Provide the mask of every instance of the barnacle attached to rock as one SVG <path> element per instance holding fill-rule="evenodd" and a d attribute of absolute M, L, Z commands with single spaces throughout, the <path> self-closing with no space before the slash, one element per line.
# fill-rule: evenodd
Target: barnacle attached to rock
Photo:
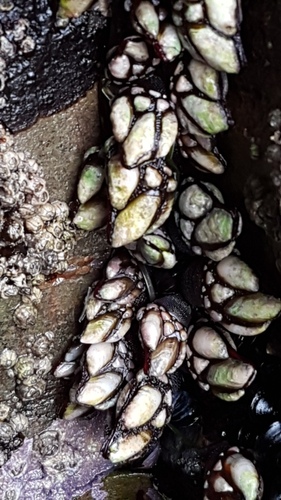
<path fill-rule="evenodd" d="M 183 276 L 182 283 L 182 294 L 193 305 L 203 307 L 214 322 L 219 322 L 224 328 L 232 333 L 249 336 L 256 335 L 265 331 L 269 325 L 281 312 L 281 300 L 259 292 L 259 282 L 257 277 L 247 264 L 234 255 L 230 255 L 217 263 L 210 261 L 200 260 L 188 266 Z"/>
<path fill-rule="evenodd" d="M 152 449 L 161 435 L 164 427 L 169 421 L 171 412 L 172 400 L 172 394 L 167 376 L 157 377 L 147 376 L 141 370 L 135 378 L 128 383 L 121 392 L 117 401 L 116 412 L 116 421 L 115 426 L 110 436 L 103 446 L 103 455 L 114 463 L 127 463 L 141 458 L 148 454 Z"/>
<path fill-rule="evenodd" d="M 112 83 L 116 85 L 128 84 L 128 82 L 133 82 L 147 76 L 154 71 L 154 68 L 159 64 L 160 60 L 159 58 L 155 57 L 151 48 L 140 36 L 131 36 L 124 39 L 119 46 L 112 47 L 107 55 L 106 78 Z"/>
<path fill-rule="evenodd" d="M 151 266 L 166 269 L 172 269 L 176 264 L 176 259 L 175 248 L 171 239 L 163 229 L 158 229 L 149 234 L 145 235 L 137 241 L 126 246 L 126 247 L 134 258 L 143 263 Z"/>
<path fill-rule="evenodd" d="M 105 169 L 104 160 L 101 156 L 99 148 L 93 147 L 88 150 L 85 154 L 81 172 L 77 188 L 77 195 L 80 203 L 82 204 L 87 202 L 100 191 L 105 177 Z"/>
<path fill-rule="evenodd" d="M 204 500 L 218 500 L 222 498 L 234 499 L 241 498 L 248 500 L 259 500 L 263 498 L 263 480 L 261 476 L 258 472 L 253 462 L 242 453 L 238 447 L 232 447 L 220 454 L 216 463 L 207 472 L 205 476 L 204 495 Z"/>
<path fill-rule="evenodd" d="M 124 251 L 118 251 L 109 261 L 105 269 L 105 278 L 93 284 L 93 292 L 86 297 L 85 312 L 87 323 L 79 342 L 74 342 L 65 355 L 63 360 L 56 368 L 54 374 L 57 378 L 66 377 L 76 373 L 76 379 L 70 393 L 70 401 L 63 417 L 69 420 L 88 412 L 93 407 L 102 410 L 106 410 L 115 404 L 119 392 L 124 382 L 132 376 L 133 363 L 131 350 L 129 345 L 123 338 L 130 328 L 137 308 L 143 304 L 147 294 L 143 275 L 134 260 Z"/>
<path fill-rule="evenodd" d="M 171 98 L 174 103 L 177 116 L 179 120 L 179 130 L 178 142 L 182 156 L 191 158 L 195 166 L 200 170 L 211 173 L 220 174 L 224 172 L 226 162 L 216 148 L 214 136 L 219 133 L 227 130 L 231 121 L 229 112 L 225 104 L 225 98 L 228 86 L 226 76 L 220 73 L 205 63 L 193 59 L 186 65 L 183 60 L 179 62 L 176 68 L 170 84 L 171 90 Z"/>
<path fill-rule="evenodd" d="M 128 344 L 123 340 L 115 343 L 109 343 L 107 342 L 91 345 L 85 353 L 85 362 L 83 368 L 82 378 L 77 389 L 76 398 L 76 402 L 80 405 L 84 405 L 94 407 L 101 410 L 105 410 L 115 405 L 119 391 L 125 380 L 130 378 L 133 367 L 132 356 Z"/>
<path fill-rule="evenodd" d="M 77 376 L 73 385 L 70 391 L 70 400 L 63 414 L 63 418 L 67 420 L 72 420 L 81 416 L 95 408 L 99 410 L 106 410 L 114 406 L 121 388 L 132 376 L 133 363 L 131 350 L 127 342 L 123 340 L 115 343 L 110 343 L 106 342 L 92 345 L 85 350 L 83 344 L 77 345 L 75 349 L 75 360 L 73 357 L 74 351 L 72 347 L 72 356 L 69 349 L 65 356 L 65 360 L 56 369 L 54 374 L 57 378 L 66 377 L 74 373 L 79 374 L 79 379 Z M 66 361 L 70 356 L 73 361 Z"/>
<path fill-rule="evenodd" d="M 115 155 L 108 161 L 108 180 L 109 198 L 112 209 L 110 224 L 110 241 L 112 246 L 116 248 L 127 245 L 139 239 L 146 233 L 152 233 L 161 226 L 167 219 L 171 212 L 174 200 L 177 183 L 175 174 L 163 158 L 141 164 L 137 167 L 129 169 L 124 165 L 119 155 Z"/>
<path fill-rule="evenodd" d="M 226 401 L 235 401 L 241 398 L 245 393 L 245 388 L 249 386 L 253 381 L 256 375 L 256 371 L 253 365 L 249 361 L 242 360 L 236 350 L 236 346 L 229 334 L 221 329 L 217 326 L 205 320 L 200 320 L 189 328 L 187 342 L 187 364 L 194 379 L 198 380 L 199 386 L 205 390 L 212 390 L 213 394 L 219 398 Z"/>
<path fill-rule="evenodd" d="M 235 247 L 237 237 L 240 235 L 242 228 L 242 219 L 240 214 L 237 209 L 230 209 L 225 206 L 222 194 L 213 184 L 197 181 L 189 177 L 182 183 L 175 208 L 170 225 L 170 234 L 175 236 L 176 245 L 182 250 L 192 252 L 197 255 L 204 255 L 213 260 L 218 261 L 229 255 Z"/>
<path fill-rule="evenodd" d="M 205 62 L 216 70 L 228 73 L 238 73 L 245 59 L 239 33 L 240 24 L 242 19 L 240 0 L 229 0 L 222 3 L 218 0 L 199 0 L 195 1 L 191 0 L 175 0 L 173 3 L 173 21 L 177 27 L 179 36 L 183 46 L 191 55 L 195 59 Z"/>
<path fill-rule="evenodd" d="M 178 64 L 171 85 L 172 89 L 172 99 L 176 104 L 176 110 L 182 129 L 191 133 L 201 135 L 207 134 L 214 135 L 228 129 L 228 113 L 223 102 L 225 96 L 227 85 L 226 81 L 223 81 L 221 75 L 215 70 L 209 66 L 193 59 L 186 68 L 182 61 Z"/>
<path fill-rule="evenodd" d="M 166 157 L 173 145 L 177 136 L 178 124 L 176 116 L 172 107 L 165 94 L 162 81 L 158 78 L 154 77 L 143 81 L 141 86 L 137 84 L 123 88 L 111 104 L 111 112 L 110 116 L 115 139 L 120 145 L 122 163 L 128 168 L 132 168 L 146 161 Z"/>
<path fill-rule="evenodd" d="M 178 296 L 166 296 L 140 309 L 137 314 L 137 319 L 139 322 L 139 334 L 145 353 L 145 364 L 144 371 L 150 375 L 158 377 L 163 375 L 172 373 L 182 365 L 186 355 L 186 351 L 187 327 L 189 323 L 191 315 L 191 308 Z"/>
<path fill-rule="evenodd" d="M 5 369 L 9 369 L 13 367 L 16 363 L 18 358 L 17 354 L 13 349 L 5 348 L 1 351 L 0 356 L 0 366 L 4 367 Z"/>
<path fill-rule="evenodd" d="M 125 6 L 130 10 L 132 24 L 135 30 L 146 38 L 146 40 L 152 44 L 154 48 L 155 54 L 163 60 L 169 62 L 173 61 L 181 52 L 182 48 L 178 33 L 174 25 L 169 21 L 165 7 L 159 2 L 148 0 L 133 0 L 130 2 L 125 2 Z"/>
<path fill-rule="evenodd" d="M 109 261 L 105 270 L 105 278 L 99 282 L 95 282 L 93 291 L 86 301 L 85 311 L 88 322 L 80 340 L 84 344 L 96 344 L 102 342 L 117 342 L 128 332 L 135 313 L 136 308 L 140 306 L 146 297 L 146 289 L 143 276 L 135 261 L 132 260 L 127 253 L 120 252 L 114 255 Z"/>
<path fill-rule="evenodd" d="M 104 186 L 105 172 L 105 159 L 103 154 L 103 150 L 97 147 L 92 147 L 85 153 L 77 188 L 77 195 L 78 199 L 81 204 L 78 209 L 73 220 L 73 222 L 77 228 L 89 231 L 101 228 L 106 224 L 109 214 L 109 207 L 106 190 Z"/>
<path fill-rule="evenodd" d="M 42 168 L 26 153 L 14 151 L 12 137 L 1 126 L 0 131 L 0 230 L 1 237 L 0 248 L 1 252 L 0 263 L 0 292 L 1 298 L 6 298 L 20 294 L 23 298 L 23 303 L 16 308 L 14 314 L 14 320 L 19 328 L 26 328 L 35 323 L 37 315 L 36 307 L 41 300 L 42 294 L 36 286 L 38 278 L 58 272 L 64 272 L 68 266 L 67 259 L 76 242 L 74 231 L 69 218 L 69 209 L 67 204 L 58 200 L 50 202 L 49 195 L 43 175 Z"/>

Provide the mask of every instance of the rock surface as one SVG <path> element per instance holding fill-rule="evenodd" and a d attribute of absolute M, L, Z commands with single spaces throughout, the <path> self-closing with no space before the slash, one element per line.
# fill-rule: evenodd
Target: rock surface
<path fill-rule="evenodd" d="M 73 255 L 70 259 L 68 271 L 62 275 L 56 276 L 42 284 L 43 299 L 38 308 L 38 317 L 35 325 L 24 331 L 16 327 L 12 319 L 12 313 L 19 300 L 18 296 L 8 300 L 0 300 L 0 323 L 1 327 L 0 354 L 1 383 L 0 390 L 0 404 L 4 404 L 9 417 L 2 420 L 9 424 L 11 412 L 19 413 L 29 420 L 20 439 L 18 433 L 13 432 L 9 441 L 2 440 L 0 430 L 0 449 L 10 451 L 19 445 L 23 436 L 31 437 L 40 432 L 58 416 L 68 394 L 67 383 L 56 380 L 52 374 L 53 369 L 71 340 L 79 331 L 80 325 L 78 320 L 83 308 L 83 301 L 88 288 L 97 277 L 109 252 L 104 231 L 100 230 L 94 233 L 77 232 L 78 241 Z M 29 151 L 44 169 L 51 200 L 60 199 L 69 202 L 74 198 L 79 166 L 84 153 L 90 146 L 98 144 L 99 136 L 97 98 L 96 88 L 93 88 L 86 96 L 69 109 L 51 117 L 40 119 L 35 126 L 14 136 L 15 148 L 19 151 Z M 1 352 L 13 351 L 24 366 L 19 369 L 24 371 L 22 377 L 17 366 L 1 366 Z M 28 384 L 32 385 L 32 392 Z"/>

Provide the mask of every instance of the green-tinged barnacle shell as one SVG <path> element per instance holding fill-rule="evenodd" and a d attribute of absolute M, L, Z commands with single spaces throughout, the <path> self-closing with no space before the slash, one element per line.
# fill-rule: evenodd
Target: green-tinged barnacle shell
<path fill-rule="evenodd" d="M 113 102 L 111 110 L 110 119 L 111 119 L 112 127 L 115 139 L 119 142 L 123 142 L 127 136 L 129 131 L 133 115 L 133 111 L 129 99 L 125 96 L 121 96 Z"/>
<path fill-rule="evenodd" d="M 226 330 L 230 332 L 238 335 L 249 336 L 254 336 L 262 333 L 267 329 L 270 324 L 270 320 L 259 325 L 254 327 L 252 326 L 248 326 L 248 327 L 233 323 L 229 323 L 223 322 L 221 324 Z"/>
<path fill-rule="evenodd" d="M 261 323 L 272 320 L 277 317 L 281 310 L 281 300 L 271 296 L 265 295 L 261 293 L 255 293 L 236 298 L 235 298 L 228 303 L 225 308 L 226 313 L 233 317 L 249 323 Z"/>
<path fill-rule="evenodd" d="M 104 168 L 100 165 L 94 165 L 86 164 L 82 171 L 78 184 L 77 191 L 78 198 L 81 204 L 83 204 L 90 200 L 93 196 L 99 192 L 102 186 L 104 178 Z"/>
<path fill-rule="evenodd" d="M 155 38 L 157 37 L 159 30 L 159 21 L 157 13 L 154 8 L 153 4 L 149 1 L 145 1 L 145 0 L 140 2 L 138 6 L 135 10 L 135 16 L 141 28 L 143 29 L 144 33 Z"/>
<path fill-rule="evenodd" d="M 195 230 L 195 234 L 196 240 L 200 243 L 206 243 L 210 244 L 215 243 L 221 243 L 226 242 L 230 240 L 232 236 L 233 223 L 233 219 L 230 213 L 222 209 L 218 209 L 214 208 L 199 224 Z"/>
<path fill-rule="evenodd" d="M 234 41 L 215 32 L 210 26 L 204 25 L 195 25 L 190 27 L 188 31 L 191 40 L 200 54 L 210 66 L 219 71 L 224 71 L 227 73 L 238 73 L 240 69 L 240 65 Z"/>
<path fill-rule="evenodd" d="M 225 301 L 227 299 L 233 296 L 235 292 L 232 288 L 229 288 L 220 284 L 216 283 L 211 287 L 211 297 L 213 301 L 217 303 L 221 303 Z"/>
<path fill-rule="evenodd" d="M 238 4 L 239 0 L 225 0 L 221 1 L 213 0 L 205 0 L 206 7 L 208 19 L 210 23 L 214 28 L 228 36 L 231 36 L 235 35 L 238 29 L 239 19 L 237 16 L 237 12 L 239 8 Z"/>
<path fill-rule="evenodd" d="M 141 112 L 145 111 L 149 108 L 151 104 L 151 100 L 149 97 L 140 95 L 137 95 L 134 100 L 134 106 L 136 110 L 137 111 Z"/>
<path fill-rule="evenodd" d="M 85 11 L 90 7 L 93 2 L 93 0 L 60 0 L 59 5 L 58 16 L 61 17 L 71 18 L 74 17 L 78 17 Z"/>
<path fill-rule="evenodd" d="M 115 248 L 127 245 L 132 242 L 138 240 L 146 232 L 157 212 L 157 210 L 160 204 L 160 196 L 152 194 L 148 192 L 140 195 L 135 199 L 123 210 L 116 217 L 111 238 L 111 245 Z"/>
<path fill-rule="evenodd" d="M 168 193 L 164 202 L 161 206 L 160 214 L 157 214 L 157 218 L 149 228 L 147 232 L 147 233 L 151 233 L 157 230 L 158 229 L 165 223 L 169 216 L 172 210 L 174 202 L 175 197 L 175 193 Z"/>
<path fill-rule="evenodd" d="M 66 420 L 73 420 L 78 418 L 82 416 L 89 411 L 89 408 L 87 406 L 83 406 L 76 403 L 69 403 L 66 408 L 63 415 L 63 419 Z"/>
<path fill-rule="evenodd" d="M 179 201 L 179 208 L 182 213 L 187 217 L 191 219 L 196 219 L 204 216 L 212 207 L 212 198 L 197 185 L 193 184 L 185 189 L 180 196 Z"/>
<path fill-rule="evenodd" d="M 162 123 L 161 132 L 158 149 L 157 154 L 157 158 L 163 157 L 167 156 L 172 146 L 173 140 L 177 135 L 178 129 L 178 122 L 176 116 L 174 112 L 170 112 L 163 116 Z"/>
<path fill-rule="evenodd" d="M 230 474 L 233 481 L 235 485 L 238 489 L 242 493 L 245 500 L 256 500 L 261 498 L 261 480 L 259 475 L 253 463 L 249 460 L 245 458 L 242 454 L 238 453 L 234 453 L 229 456 L 225 461 L 225 465 Z"/>
<path fill-rule="evenodd" d="M 102 342 L 106 342 L 108 338 L 110 342 L 116 342 L 123 338 L 129 329 L 131 325 L 131 318 L 124 318 L 119 325 L 119 322 L 117 314 L 111 313 L 105 313 L 90 321 L 87 325 L 80 339 L 81 343 L 88 344 L 96 344 Z M 118 328 L 116 332 L 114 332 L 114 328 Z"/>
<path fill-rule="evenodd" d="M 262 478 L 257 471 L 253 462 L 242 454 L 239 449 L 235 446 L 219 454 L 216 461 L 211 469 L 207 471 L 204 484 L 204 499 L 209 500 L 215 498 L 240 498 L 244 500 L 261 500 L 263 497 L 263 482 Z"/>
<path fill-rule="evenodd" d="M 115 439 L 111 444 L 108 450 L 107 457 L 112 463 L 126 462 L 127 461 L 137 457 L 142 454 L 143 450 L 147 447 L 152 439 L 152 431 L 142 431 L 134 435 L 133 434 Z"/>
<path fill-rule="evenodd" d="M 248 291 L 256 292 L 259 288 L 259 282 L 257 277 L 249 266 L 244 262 L 234 255 L 230 255 L 222 260 L 217 266 L 217 272 L 220 278 L 222 278 L 225 283 L 235 288 Z"/>
<path fill-rule="evenodd" d="M 161 392 L 154 388 L 149 385 L 143 385 L 137 393 L 127 407 L 123 413 L 122 418 L 125 424 L 128 429 L 138 428 L 148 422 L 153 416 L 159 407 L 162 401 L 162 397 Z"/>
<path fill-rule="evenodd" d="M 90 376 L 96 376 L 101 369 L 109 363 L 112 359 L 114 354 L 115 348 L 115 344 L 107 342 L 101 342 L 103 343 L 94 344 L 90 346 L 86 353 L 86 362 L 87 370 Z"/>
<path fill-rule="evenodd" d="M 141 62 L 145 61 L 149 59 L 149 53 L 148 48 L 146 44 L 143 40 L 142 37 L 136 37 L 138 36 L 134 37 L 128 37 L 130 38 L 124 40 L 126 40 L 126 45 L 124 51 L 124 53 L 128 56 L 132 57 L 137 62 Z"/>
<path fill-rule="evenodd" d="M 112 207 L 118 210 L 124 209 L 130 197 L 137 186 L 139 181 L 139 177 L 140 173 L 138 168 L 128 169 L 123 166 L 121 161 L 118 156 L 114 156 L 116 157 L 112 157 L 108 163 L 108 185 L 110 202 Z"/>
<path fill-rule="evenodd" d="M 155 117 L 154 113 L 150 112 L 140 117 L 132 128 L 128 136 L 124 142 L 123 145 L 125 164 L 128 166 L 134 165 L 149 159 L 154 146 L 155 124 Z"/>
<path fill-rule="evenodd" d="M 193 23 L 198 23 L 204 20 L 204 15 L 203 6 L 200 2 L 192 4 L 194 3 L 187 4 L 185 12 L 185 18 L 188 22 Z"/>
<path fill-rule="evenodd" d="M 118 319 L 114 313 L 109 313 L 98 316 L 96 319 L 89 321 L 84 331 L 80 340 L 83 343 L 88 344 L 92 344 L 102 342 L 106 339 L 113 329 L 116 327 Z"/>
<path fill-rule="evenodd" d="M 198 89 L 212 99 L 218 100 L 220 98 L 219 81 L 219 75 L 217 71 L 213 68 L 206 64 L 196 60 L 192 59 L 188 67 L 192 78 L 193 83 L 195 84 Z"/>
<path fill-rule="evenodd" d="M 83 404 L 91 406 L 95 406 L 101 404 L 106 400 L 114 395 L 118 389 L 122 380 L 122 375 L 116 373 L 107 372 L 98 376 L 92 377 L 85 383 L 79 391 L 77 395 L 77 401 L 79 404 Z"/>
<path fill-rule="evenodd" d="M 97 196 L 85 203 L 80 206 L 72 222 L 79 228 L 87 231 L 91 231 L 100 228 L 104 226 L 107 220 L 108 216 L 108 205 L 107 200 L 105 195 L 101 193 L 101 194 Z"/>
<path fill-rule="evenodd" d="M 174 366 L 178 358 L 179 354 L 180 343 L 178 342 L 177 338 L 167 338 L 161 342 L 155 350 L 151 353 L 150 357 L 150 361 L 149 374 L 158 377 L 163 375 L 170 371 Z"/>
<path fill-rule="evenodd" d="M 157 234 L 150 234 L 146 235 L 138 242 L 137 249 L 140 253 L 144 260 L 147 264 L 160 267 L 164 269 L 171 269 L 175 266 L 176 262 L 175 250 L 171 242 L 163 235 L 155 233 Z"/>
<path fill-rule="evenodd" d="M 198 168 L 202 168 L 202 169 L 214 174 L 222 174 L 225 170 L 225 166 L 215 154 L 210 151 L 208 151 L 198 145 L 199 146 L 193 147 L 188 148 L 188 155 L 198 164 Z"/>
<path fill-rule="evenodd" d="M 203 98 L 198 97 L 194 95 L 189 95 L 182 100 L 183 105 L 188 113 L 204 131 L 212 135 L 219 133 L 228 129 L 228 122 L 226 113 L 222 106 L 218 103 L 209 101 Z"/>
<path fill-rule="evenodd" d="M 222 337 L 212 328 L 208 326 L 201 326 L 196 332 L 193 337 L 192 341 L 192 345 L 196 352 L 198 354 L 205 358 L 210 359 L 227 359 L 229 356 L 227 347 Z"/>
<path fill-rule="evenodd" d="M 180 40 L 175 27 L 170 24 L 165 24 L 161 29 L 159 34 L 157 38 L 158 43 L 161 49 L 162 57 L 166 60 L 170 62 L 174 60 L 180 53 L 182 48 Z"/>
<path fill-rule="evenodd" d="M 237 401 L 242 397 L 244 396 L 245 392 L 245 391 L 241 389 L 237 391 L 231 392 L 222 392 L 219 390 L 215 388 L 212 388 L 212 392 L 215 396 L 224 401 L 229 402 L 233 402 Z"/>
<path fill-rule="evenodd" d="M 252 365 L 248 364 L 236 359 L 229 358 L 223 361 L 213 364 L 211 364 L 208 370 L 206 379 L 211 386 L 215 386 L 223 389 L 232 389 L 237 390 L 243 388 L 249 384 L 252 380 L 255 374 L 255 370 Z"/>
<path fill-rule="evenodd" d="M 113 301 L 119 299 L 119 298 L 127 295 L 134 287 L 134 282 L 130 278 L 126 277 L 121 277 L 123 278 L 110 279 L 106 281 L 101 286 L 96 293 L 96 298 L 107 301 Z"/>

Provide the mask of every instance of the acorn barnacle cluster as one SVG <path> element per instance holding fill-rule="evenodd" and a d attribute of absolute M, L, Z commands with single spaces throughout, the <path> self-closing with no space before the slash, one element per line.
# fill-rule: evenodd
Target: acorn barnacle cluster
<path fill-rule="evenodd" d="M 0 5 L 1 20 L 0 23 L 0 110 L 6 107 L 7 101 L 7 95 L 5 91 L 7 76 L 6 67 L 12 62 L 16 55 L 16 53 L 20 54 L 29 55 L 34 51 L 36 42 L 33 34 L 30 30 L 30 22 L 28 18 L 16 16 L 15 18 L 9 16 L 10 12 L 14 9 L 15 5 L 12 1 L 3 1 Z M 8 16 L 9 20 L 5 19 L 5 16 Z"/>
<path fill-rule="evenodd" d="M 51 360 L 51 356 L 54 346 L 54 334 L 50 331 L 42 333 L 37 333 L 35 338 L 31 333 L 27 338 L 24 351 L 19 354 L 15 348 L 3 348 L 0 353 L 0 366 L 1 378 L 4 389 L 1 391 L 0 414 L 0 463 L 2 466 L 8 458 L 12 450 L 17 448 L 21 444 L 23 439 L 28 433 L 31 427 L 29 418 L 32 414 L 29 405 L 36 405 L 36 401 L 44 396 L 47 386 L 47 377 L 52 368 Z"/>
<path fill-rule="evenodd" d="M 0 133 L 0 227 L 1 238 L 0 247 L 0 296 L 5 299 L 19 294 L 22 298 L 22 304 L 17 307 L 14 314 L 14 320 L 19 327 L 25 328 L 35 323 L 37 313 L 36 306 L 40 301 L 42 293 L 37 285 L 49 275 L 54 273 L 66 271 L 67 265 L 67 257 L 75 244 L 74 232 L 69 217 L 69 210 L 67 204 L 57 200 L 53 202 L 49 202 L 49 195 L 43 175 L 43 171 L 28 153 L 14 151 L 12 139 L 2 126 Z"/>

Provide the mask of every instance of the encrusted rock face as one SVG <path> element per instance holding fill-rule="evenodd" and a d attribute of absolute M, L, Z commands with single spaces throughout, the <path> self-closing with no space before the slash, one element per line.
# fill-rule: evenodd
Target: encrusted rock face
<path fill-rule="evenodd" d="M 25 302 L 19 305 L 19 295 L 0 301 L 0 323 L 1 327 L 0 348 L 0 465 L 8 459 L 11 452 L 20 446 L 24 437 L 32 437 L 45 429 L 59 413 L 63 400 L 63 394 L 68 392 L 64 382 L 56 381 L 51 371 L 59 360 L 67 344 L 75 333 L 81 311 L 81 306 L 88 287 L 98 276 L 98 270 L 108 256 L 104 233 L 87 234 L 74 230 L 78 239 L 76 247 L 69 252 L 68 270 L 61 274 L 50 276 L 36 288 L 40 294 L 41 302 L 36 304 L 36 318 L 32 315 Z M 73 107 L 52 117 L 38 121 L 36 125 L 28 130 L 13 137 L 14 142 L 13 149 L 17 153 L 21 151 L 33 158 L 39 165 L 40 171 L 44 175 L 51 202 L 56 199 L 70 201 L 77 178 L 77 171 L 86 150 L 98 142 L 98 130 L 96 126 L 96 93 L 93 89 Z M 20 329 L 22 321 L 30 321 L 25 330 Z M 17 323 L 13 322 L 17 315 Z M 45 145 L 42 149 L 42 140 Z"/>
<path fill-rule="evenodd" d="M 102 498 L 102 494 L 97 484 L 105 474 L 109 473 L 113 468 L 110 463 L 102 458 L 100 451 L 101 441 L 103 437 L 105 422 L 104 413 L 95 414 L 95 419 L 91 421 L 77 422 L 66 422 L 59 420 L 53 423 L 50 427 L 39 434 L 34 440 L 28 439 L 20 449 L 14 452 L 13 458 L 4 465 L 0 472 L 0 485 L 2 498 L 40 498 L 44 499 L 75 498 L 91 488 L 89 477 L 93 480 L 94 486 L 91 498 Z"/>
<path fill-rule="evenodd" d="M 36 10 L 32 0 L 24 1 L 14 0 L 0 3 L 0 108 L 1 120 L 4 125 L 14 132 L 24 129 L 34 123 L 38 117 L 48 115 L 59 111 L 75 101 L 91 88 L 97 77 L 98 65 L 104 55 L 105 41 L 107 30 L 107 18 L 93 7 L 76 19 L 66 20 L 56 19 L 58 1 L 39 0 L 36 4 Z"/>

